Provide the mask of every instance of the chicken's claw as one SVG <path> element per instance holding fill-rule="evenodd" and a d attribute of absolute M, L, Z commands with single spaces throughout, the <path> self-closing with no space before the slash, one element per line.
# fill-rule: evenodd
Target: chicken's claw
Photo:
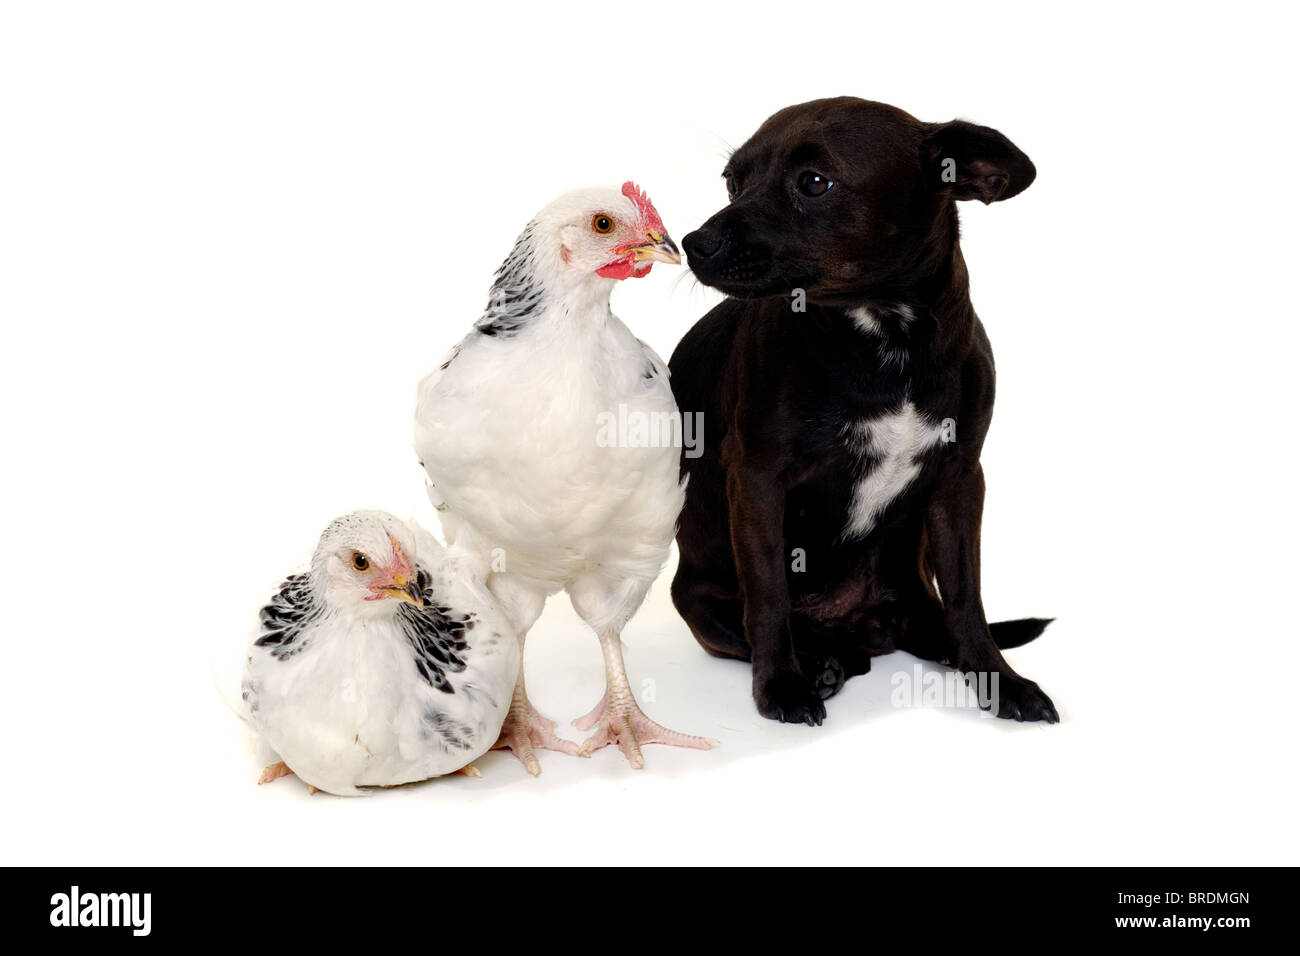
<path fill-rule="evenodd" d="M 529 773 L 535 776 L 539 775 L 541 769 L 533 748 L 554 750 L 575 756 L 579 755 L 577 744 L 559 737 L 554 733 L 557 723 L 541 715 L 534 709 L 525 692 L 522 673 L 517 683 L 510 708 L 504 722 L 500 736 L 493 749 L 508 749 L 522 762 Z"/>

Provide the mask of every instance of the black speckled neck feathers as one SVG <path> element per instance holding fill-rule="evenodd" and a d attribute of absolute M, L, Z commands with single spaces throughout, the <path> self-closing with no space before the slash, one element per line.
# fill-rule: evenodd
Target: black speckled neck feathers
<path fill-rule="evenodd" d="M 427 683 L 445 693 L 455 693 L 446 673 L 464 671 L 466 665 L 463 654 L 469 647 L 466 633 L 475 626 L 474 616 L 434 602 L 430 574 L 421 566 L 417 571 L 419 584 L 426 602 L 421 610 L 405 604 L 398 609 L 398 622 L 414 653 L 416 670 Z"/>
<path fill-rule="evenodd" d="M 536 275 L 536 221 L 529 224 L 517 240 L 510 254 L 496 272 L 484 315 L 476 322 L 475 328 L 486 336 L 511 337 L 543 310 L 546 290 Z"/>
<path fill-rule="evenodd" d="M 309 626 L 321 616 L 324 607 L 315 598 L 310 578 L 306 572 L 288 577 L 269 604 L 262 608 L 259 616 L 261 633 L 255 643 L 259 647 L 265 647 L 278 660 L 285 660 L 304 649 L 307 641 L 301 640 Z"/>

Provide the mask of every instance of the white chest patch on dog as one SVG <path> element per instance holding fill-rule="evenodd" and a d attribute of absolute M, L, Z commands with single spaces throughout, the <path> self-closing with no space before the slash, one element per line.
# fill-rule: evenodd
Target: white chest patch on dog
<path fill-rule="evenodd" d="M 870 532 L 888 505 L 914 481 L 921 469 L 921 456 L 944 439 L 942 423 L 932 423 L 909 401 L 893 414 L 851 423 L 844 431 L 848 448 L 860 461 L 863 473 L 853 490 L 844 537 L 861 537 Z"/>
<path fill-rule="evenodd" d="M 906 347 L 900 347 L 896 337 L 886 333 L 881 317 L 865 307 L 857 307 L 847 313 L 858 330 L 865 335 L 876 339 L 878 354 L 882 367 L 895 367 L 900 370 L 906 367 L 909 357 Z M 905 337 L 908 327 L 916 318 L 915 314 L 909 306 L 902 304 L 888 308 L 883 314 L 888 318 L 896 330 L 903 332 Z"/>
<path fill-rule="evenodd" d="M 874 335 L 882 334 L 882 329 L 878 318 L 866 307 L 858 307 L 847 312 L 857 328 L 864 333 Z"/>

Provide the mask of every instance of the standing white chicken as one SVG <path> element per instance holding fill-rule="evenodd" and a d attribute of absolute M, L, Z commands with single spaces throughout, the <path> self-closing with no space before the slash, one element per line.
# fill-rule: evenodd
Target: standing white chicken
<path fill-rule="evenodd" d="M 606 666 L 606 693 L 593 710 L 574 724 L 593 733 L 580 748 L 554 735 L 555 722 L 538 715 L 526 696 L 522 666 L 499 746 L 510 748 L 533 775 L 541 771 L 533 747 L 583 755 L 616 742 L 634 767 L 644 766 L 639 745 L 654 742 L 708 750 L 711 740 L 670 731 L 644 716 L 632 692 L 623 664 L 619 632 L 639 607 L 666 559 L 684 497 L 678 442 L 649 439 L 655 428 L 678 415 L 664 362 L 612 314 L 608 300 L 617 281 L 648 274 L 654 262 L 680 263 L 680 256 L 649 199 L 629 181 L 620 190 L 595 188 L 572 191 L 546 206 L 524 230 L 496 275 L 486 312 L 443 364 L 419 384 L 414 441 L 448 540 L 483 555 L 494 571 L 487 582 L 523 641 L 550 594 L 566 588 L 576 612 L 598 634 Z M 608 440 L 612 420 L 645 425 L 632 440 Z"/>
<path fill-rule="evenodd" d="M 323 533 L 308 570 L 288 577 L 262 613 L 247 654 L 242 693 L 250 723 L 282 760 L 266 768 L 260 783 L 294 772 L 309 786 L 340 795 L 356 795 L 361 787 L 396 785 L 458 771 L 492 747 L 498 738 L 519 669 L 519 644 L 482 582 L 480 564 L 474 557 L 443 548 L 427 532 L 383 512 L 361 511 L 335 519 Z"/>

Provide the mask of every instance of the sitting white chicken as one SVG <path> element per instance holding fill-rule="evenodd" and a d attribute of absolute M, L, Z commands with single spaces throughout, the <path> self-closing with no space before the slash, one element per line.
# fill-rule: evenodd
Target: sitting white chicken
<path fill-rule="evenodd" d="M 341 795 L 359 795 L 361 787 L 398 785 L 463 770 L 497 741 L 521 664 L 518 640 L 485 588 L 479 563 L 440 545 L 430 534 L 383 512 L 360 511 L 337 519 L 323 532 L 308 570 L 289 577 L 262 612 L 248 651 L 242 687 L 248 720 L 282 761 L 265 768 L 260 783 L 293 772 L 311 787 Z"/>
<path fill-rule="evenodd" d="M 635 613 L 666 560 L 684 498 L 680 469 L 680 425 L 664 362 L 611 313 L 609 299 L 617 280 L 647 275 L 655 262 L 680 263 L 680 256 L 649 199 L 629 181 L 621 189 L 593 188 L 572 191 L 546 206 L 524 230 L 495 277 L 486 312 L 446 361 L 419 385 L 414 445 L 430 480 L 430 493 L 449 541 L 482 555 L 491 565 L 490 587 L 523 642 L 550 594 L 566 588 L 575 609 L 600 639 L 606 667 L 606 694 L 577 727 L 593 732 L 581 748 L 554 735 L 555 723 L 536 713 L 526 695 L 522 668 L 500 745 L 511 749 L 533 775 L 540 771 L 534 746 L 583 755 L 614 742 L 634 767 L 643 766 L 640 744 L 659 743 L 707 749 L 712 741 L 668 730 L 646 717 L 633 696 L 623 665 L 620 631 Z M 614 421 L 633 423 L 626 436 L 612 434 Z"/>

